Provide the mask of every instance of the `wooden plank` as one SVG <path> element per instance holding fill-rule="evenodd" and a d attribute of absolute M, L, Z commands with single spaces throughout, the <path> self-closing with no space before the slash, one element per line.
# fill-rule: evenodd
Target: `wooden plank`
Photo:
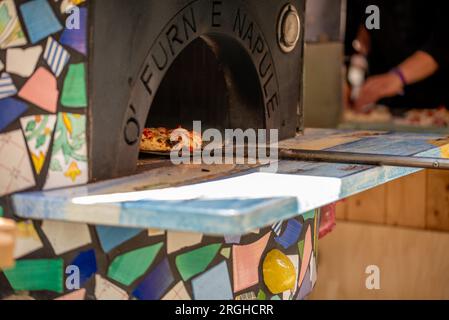
<path fill-rule="evenodd" d="M 426 225 L 426 191 L 427 171 L 422 171 L 386 184 L 386 223 L 390 225 L 425 229 Z"/>
<path fill-rule="evenodd" d="M 154 168 L 134 176 L 68 189 L 12 195 L 18 217 L 30 219 L 48 219 L 127 227 L 168 229 L 216 234 L 241 233 L 266 226 L 279 220 L 293 217 L 419 171 L 418 169 L 384 166 L 365 166 L 342 164 L 316 163 L 281 160 L 270 164 L 276 167 L 269 173 L 259 168 L 243 168 L 243 172 L 231 166 L 212 165 L 206 170 L 203 165 L 166 166 L 161 168 Z M 325 148 L 338 144 L 332 151 L 364 152 L 392 155 L 439 157 L 449 143 L 440 135 L 433 135 L 363 131 L 355 132 L 316 129 L 306 131 L 305 135 L 291 139 L 288 143 L 302 147 Z M 347 218 L 383 224 L 386 220 L 385 187 L 380 187 L 370 193 L 361 195 L 348 202 Z M 190 223 L 184 223 L 187 215 Z"/>
<path fill-rule="evenodd" d="M 340 222 L 332 233 L 320 241 L 320 247 L 318 267 L 318 282 L 310 298 L 315 299 L 449 299 L 449 292 L 448 288 L 449 280 L 449 257 L 447 253 L 449 246 L 449 234 L 445 233 L 420 230 L 344 222 Z M 380 269 L 380 290 L 368 290 L 365 285 L 368 275 L 364 272 L 369 265 L 377 265 Z"/>
<path fill-rule="evenodd" d="M 382 224 L 386 222 L 386 189 L 384 185 L 380 186 L 354 196 L 347 199 L 347 220 L 352 221 L 365 222 Z"/>
<path fill-rule="evenodd" d="M 339 220 L 346 220 L 347 218 L 347 200 L 342 200 L 338 202 L 337 201 L 336 212 L 336 219 Z"/>
<path fill-rule="evenodd" d="M 429 170 L 427 178 L 427 192 L 426 225 L 428 229 L 445 231 L 449 231 L 449 172 L 445 171 Z"/>

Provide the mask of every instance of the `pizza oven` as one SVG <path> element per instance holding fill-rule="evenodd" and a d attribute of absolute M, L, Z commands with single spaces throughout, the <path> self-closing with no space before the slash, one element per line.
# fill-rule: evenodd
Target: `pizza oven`
<path fill-rule="evenodd" d="M 302 111 L 300 91 L 302 75 L 304 1 L 212 0 L 180 1 L 154 1 L 140 0 L 130 3 L 119 0 L 91 1 L 89 77 L 90 88 L 89 149 L 89 164 L 91 180 L 101 180 L 135 173 L 139 152 L 140 135 L 145 127 L 191 128 L 193 121 L 201 121 L 203 130 L 207 128 L 220 129 L 278 129 L 280 138 L 292 137 L 301 129 Z"/>

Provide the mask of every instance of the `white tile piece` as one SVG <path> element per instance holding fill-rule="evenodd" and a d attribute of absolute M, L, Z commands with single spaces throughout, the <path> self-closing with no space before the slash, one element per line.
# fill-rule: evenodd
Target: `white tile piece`
<path fill-rule="evenodd" d="M 0 134 L 0 155 L 1 153 L 0 162 L 0 197 L 6 195 L 19 191 L 21 191 L 35 186 L 35 180 L 29 158 L 25 140 L 20 129 L 3 134 Z"/>
<path fill-rule="evenodd" d="M 32 221 L 26 221 L 22 222 L 17 222 L 17 235 L 15 248 L 14 253 L 14 258 L 19 259 L 25 256 L 42 248 L 43 246 L 42 242 L 34 227 Z"/>
<path fill-rule="evenodd" d="M 310 261 L 310 280 L 312 283 L 312 289 L 315 285 L 317 280 L 317 269 L 315 256 L 312 254 Z"/>
<path fill-rule="evenodd" d="M 190 247 L 198 244 L 202 242 L 203 235 L 198 233 L 190 233 L 170 231 L 167 231 L 167 253 L 170 254 L 178 251 L 184 248 Z"/>
<path fill-rule="evenodd" d="M 96 275 L 95 278 L 96 283 L 95 288 L 95 296 L 97 300 L 128 300 L 129 298 L 126 292 L 122 289 L 113 284 L 99 275 Z"/>
<path fill-rule="evenodd" d="M 88 227 L 86 224 L 69 223 L 56 221 L 44 220 L 42 224 L 42 229 L 52 246 L 56 255 L 60 255 L 70 251 L 81 247 L 89 244 L 92 242 Z"/>
<path fill-rule="evenodd" d="M 36 46 L 25 49 L 18 48 L 8 49 L 6 55 L 6 71 L 20 76 L 26 78 L 30 77 L 33 73 L 35 71 L 38 60 L 41 55 L 43 50 L 41 46 Z"/>
<path fill-rule="evenodd" d="M 289 260 L 293 263 L 296 273 L 295 287 L 293 291 L 293 294 L 295 294 L 298 288 L 299 270 L 299 255 L 288 255 Z"/>

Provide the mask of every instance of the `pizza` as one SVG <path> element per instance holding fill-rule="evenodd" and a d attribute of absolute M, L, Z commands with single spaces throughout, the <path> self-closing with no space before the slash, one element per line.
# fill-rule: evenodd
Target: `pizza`
<path fill-rule="evenodd" d="M 186 147 L 191 151 L 200 150 L 202 146 L 202 138 L 200 134 L 196 132 L 187 130 L 180 127 L 171 130 L 161 127 L 159 128 L 145 128 L 141 138 L 140 149 L 141 151 L 158 152 L 169 152 L 173 150 L 180 150 Z"/>

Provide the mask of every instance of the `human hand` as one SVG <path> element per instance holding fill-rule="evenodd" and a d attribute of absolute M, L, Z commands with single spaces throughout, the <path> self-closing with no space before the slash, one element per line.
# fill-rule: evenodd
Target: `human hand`
<path fill-rule="evenodd" d="M 365 107 L 378 101 L 383 98 L 396 96 L 403 92 L 403 84 L 401 78 L 397 75 L 393 73 L 388 73 L 380 75 L 371 77 L 367 79 L 361 90 L 359 97 L 354 104 L 354 108 L 358 111 L 362 111 Z"/>

